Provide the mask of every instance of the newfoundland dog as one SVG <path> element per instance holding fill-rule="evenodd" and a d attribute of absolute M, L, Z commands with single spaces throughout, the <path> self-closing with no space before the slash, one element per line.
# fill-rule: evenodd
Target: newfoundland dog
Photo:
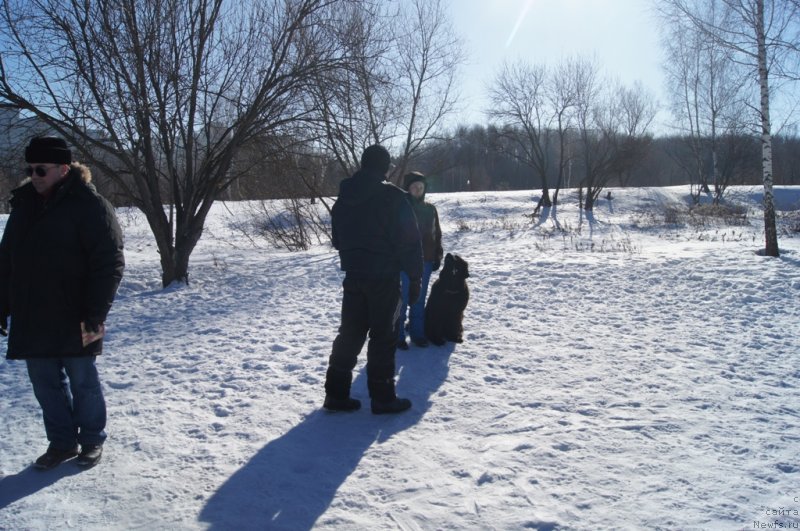
<path fill-rule="evenodd" d="M 425 307 L 425 335 L 435 345 L 440 346 L 449 341 L 459 343 L 463 342 L 463 315 L 469 299 L 469 292 L 466 280 L 469 276 L 467 262 L 459 256 L 448 253 L 445 258 L 444 265 L 437 280 L 433 283 L 430 294 Z"/>

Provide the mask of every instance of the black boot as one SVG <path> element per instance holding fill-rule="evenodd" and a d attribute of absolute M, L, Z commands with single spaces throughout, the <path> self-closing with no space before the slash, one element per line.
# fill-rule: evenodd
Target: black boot
<path fill-rule="evenodd" d="M 371 402 L 371 410 L 373 414 L 387 414 L 398 413 L 410 409 L 412 404 L 409 399 L 395 397 L 393 400 L 387 402 L 383 402 L 373 399 Z"/>
<path fill-rule="evenodd" d="M 325 389 L 326 397 L 332 397 L 342 399 L 349 397 L 350 393 L 352 378 L 352 371 L 341 369 L 335 366 L 329 366 L 326 373 Z"/>
<path fill-rule="evenodd" d="M 100 445 L 82 445 L 81 451 L 76 461 L 77 465 L 86 468 L 94 466 L 101 460 L 103 447 Z"/>
<path fill-rule="evenodd" d="M 54 467 L 64 461 L 72 458 L 78 455 L 79 451 L 77 445 L 71 448 L 65 449 L 59 449 L 51 444 L 48 448 L 45 454 L 42 455 L 35 461 L 34 466 L 40 469 L 49 469 Z"/>
<path fill-rule="evenodd" d="M 394 378 L 389 378 L 385 380 L 369 380 L 368 384 L 371 400 L 371 409 L 373 414 L 399 413 L 410 408 L 411 404 L 410 400 L 396 397 L 395 390 Z"/>
<path fill-rule="evenodd" d="M 355 411 L 361 408 L 361 403 L 359 400 L 351 398 L 336 398 L 330 395 L 327 395 L 323 404 L 323 408 L 329 411 Z"/>

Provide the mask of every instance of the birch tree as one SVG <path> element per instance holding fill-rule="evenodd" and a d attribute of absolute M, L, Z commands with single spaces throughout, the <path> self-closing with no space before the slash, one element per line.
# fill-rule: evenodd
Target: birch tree
<path fill-rule="evenodd" d="M 724 147 L 721 139 L 731 139 L 742 133 L 742 125 L 746 120 L 746 107 L 747 95 L 746 78 L 733 60 L 730 49 L 721 45 L 681 17 L 667 17 L 664 22 L 665 32 L 663 40 L 667 59 L 665 65 L 673 115 L 690 157 L 686 160 L 679 154 L 677 162 L 684 167 L 691 183 L 691 196 L 696 204 L 702 193 L 710 193 L 712 183 L 714 187 L 714 202 L 718 204 L 724 191 L 727 175 L 723 175 L 722 168 L 729 167 L 732 161 L 722 160 L 723 148 L 730 144 L 727 140 Z M 708 2 L 706 17 L 721 26 L 729 25 L 726 19 L 731 14 L 718 2 Z"/>
<path fill-rule="evenodd" d="M 776 88 L 774 81 L 778 79 L 797 78 L 797 52 L 800 48 L 800 4 L 795 0 L 658 0 L 659 9 L 668 17 L 682 19 L 706 36 L 708 40 L 725 48 L 731 52 L 731 60 L 746 68 L 747 79 L 758 87 L 758 103 L 753 106 L 757 112 L 762 154 L 762 178 L 764 193 L 765 256 L 779 256 L 773 186 L 772 122 L 771 115 L 771 90 Z M 725 23 L 708 16 L 710 2 L 726 9 Z"/>

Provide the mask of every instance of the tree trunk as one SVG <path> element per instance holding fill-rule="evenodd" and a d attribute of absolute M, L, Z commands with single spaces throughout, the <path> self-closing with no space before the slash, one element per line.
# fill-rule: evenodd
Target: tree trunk
<path fill-rule="evenodd" d="M 591 188 L 587 188 L 583 206 L 585 211 L 593 211 L 595 196 L 594 192 Z"/>
<path fill-rule="evenodd" d="M 162 287 L 166 287 L 179 277 L 176 276 L 175 257 L 175 248 L 172 235 L 172 225 L 163 211 L 163 207 L 156 210 L 153 209 L 151 204 L 147 203 L 141 207 L 155 240 L 160 259 L 162 274 Z"/>
<path fill-rule="evenodd" d="M 542 191 L 542 194 L 541 205 L 545 207 L 550 207 L 552 206 L 552 202 L 550 196 L 550 192 L 548 187 L 544 187 Z"/>
<path fill-rule="evenodd" d="M 162 272 L 162 287 L 166 288 L 174 282 L 188 284 L 189 277 L 188 273 L 190 257 L 202 234 L 207 210 L 204 208 L 188 220 L 184 219 L 185 214 L 177 215 L 175 236 L 173 241 L 171 224 L 166 221 L 166 216 L 159 218 L 156 212 L 154 221 L 149 219 L 151 228 L 156 238 Z"/>
<path fill-rule="evenodd" d="M 533 213 L 533 217 L 538 216 L 542 208 L 543 207 L 548 208 L 552 207 L 552 202 L 550 198 L 549 188 L 546 187 L 542 189 L 542 195 L 538 202 L 538 203 Z"/>
<path fill-rule="evenodd" d="M 183 283 L 188 285 L 188 278 L 189 260 L 195 245 L 185 241 L 180 245 L 176 245 L 173 254 L 173 258 L 171 266 L 170 277 L 167 276 L 166 268 L 162 277 L 162 284 L 164 288 L 175 282 Z"/>
<path fill-rule="evenodd" d="M 761 139 L 762 147 L 762 163 L 764 194 L 765 255 L 775 257 L 779 256 L 773 192 L 772 158 L 772 141 L 770 115 L 769 83 L 768 74 L 766 44 L 764 25 L 764 0 L 757 0 L 756 6 L 757 12 L 757 21 L 758 66 L 760 86 L 761 121 L 762 129 Z"/>

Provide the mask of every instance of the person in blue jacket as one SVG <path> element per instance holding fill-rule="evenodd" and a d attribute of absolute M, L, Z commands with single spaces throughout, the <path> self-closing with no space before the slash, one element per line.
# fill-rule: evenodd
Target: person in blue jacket
<path fill-rule="evenodd" d="M 443 254 L 441 229 L 437 210 L 435 206 L 425 201 L 427 186 L 427 181 L 424 175 L 418 172 L 411 172 L 404 177 L 404 188 L 409 193 L 421 237 L 424 266 L 420 294 L 416 302 L 410 304 L 409 291 L 410 283 L 409 278 L 405 273 L 401 273 L 402 293 L 402 305 L 397 325 L 398 332 L 397 347 L 405 351 L 409 348 L 406 339 L 406 329 L 405 322 L 408 308 L 408 315 L 409 319 L 408 330 L 411 341 L 419 347 L 426 347 L 430 344 L 424 333 L 424 320 L 425 304 L 431 272 L 439 270 Z"/>

